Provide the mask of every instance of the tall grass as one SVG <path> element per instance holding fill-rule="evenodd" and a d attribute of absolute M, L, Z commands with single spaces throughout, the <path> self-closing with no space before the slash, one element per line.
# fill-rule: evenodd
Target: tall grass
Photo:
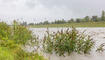
<path fill-rule="evenodd" d="M 80 33 L 74 28 L 71 29 L 73 30 L 69 30 L 69 29 L 65 31 L 62 30 L 57 32 L 57 33 L 50 34 L 48 30 L 47 33 L 48 34 L 44 37 L 43 42 L 44 51 L 48 53 L 55 53 L 60 56 L 70 55 L 70 54 L 74 52 L 80 54 L 89 54 L 91 50 L 94 46 L 94 42 L 90 37 L 83 34 L 84 33 Z"/>

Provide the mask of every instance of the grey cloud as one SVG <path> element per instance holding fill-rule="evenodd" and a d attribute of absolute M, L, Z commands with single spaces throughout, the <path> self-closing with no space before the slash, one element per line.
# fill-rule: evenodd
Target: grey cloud
<path fill-rule="evenodd" d="M 4 3 L 16 1 L 17 0 L 2 0 L 3 3 L 4 1 Z"/>
<path fill-rule="evenodd" d="M 105 0 L 0 0 L 0 10 L 1 8 L 0 12 L 0 16 L 1 14 L 4 15 L 11 16 L 9 15 L 16 16 L 14 15 L 22 16 L 26 16 L 41 17 L 41 16 L 44 17 L 49 18 L 50 17 L 54 19 L 63 18 L 70 19 L 72 17 L 83 17 L 87 15 L 91 16 L 94 15 L 100 15 L 101 11 L 104 10 L 105 10 Z M 13 7 L 14 5 L 14 9 Z"/>
<path fill-rule="evenodd" d="M 30 8 L 35 8 L 37 2 L 34 0 L 30 0 L 26 1 L 25 5 L 26 3 L 26 7 L 27 6 Z"/>
<path fill-rule="evenodd" d="M 49 8 L 53 8 L 55 6 L 59 8 L 60 7 L 64 6 L 68 8 L 69 10 L 73 12 L 73 14 L 78 16 L 89 15 L 90 14 L 91 15 L 96 14 L 100 14 L 98 13 L 102 11 L 100 10 L 105 10 L 105 6 L 104 8 L 105 4 L 105 1 L 103 0 L 49 0 L 43 1 L 45 0 L 40 0 L 42 4 L 48 7 Z M 69 11 L 68 10 L 68 12 L 69 12 Z"/>

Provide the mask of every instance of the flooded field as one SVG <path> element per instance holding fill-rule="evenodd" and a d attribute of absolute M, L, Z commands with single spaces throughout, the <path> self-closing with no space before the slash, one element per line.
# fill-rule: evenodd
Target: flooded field
<path fill-rule="evenodd" d="M 79 55 L 74 53 L 70 56 L 62 57 L 56 56 L 55 54 L 49 55 L 46 54 L 47 57 L 49 57 L 49 60 L 105 60 L 105 52 L 101 53 L 96 53 L 95 51 L 98 46 L 103 43 L 105 43 L 105 28 L 101 27 L 102 28 L 76 28 L 78 31 L 83 32 L 85 31 L 85 34 L 90 35 L 96 43 L 96 45 L 95 43 L 96 47 L 95 46 L 91 53 L 90 55 Z M 45 33 L 46 35 L 47 28 L 33 28 L 29 29 L 32 30 L 34 34 L 40 37 L 40 39 L 42 39 L 44 35 Z M 56 32 L 62 29 L 65 30 L 68 28 L 49 28 L 48 31 L 49 29 L 50 33 Z"/>

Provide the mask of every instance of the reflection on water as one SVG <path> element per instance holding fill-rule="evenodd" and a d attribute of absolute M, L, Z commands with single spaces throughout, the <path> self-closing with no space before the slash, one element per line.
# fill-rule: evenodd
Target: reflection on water
<path fill-rule="evenodd" d="M 93 39 L 94 40 L 96 41 L 96 45 L 95 43 L 96 47 L 95 46 L 91 53 L 91 55 L 81 55 L 75 54 L 75 53 L 70 56 L 65 57 L 61 57 L 54 55 L 56 54 L 48 55 L 47 58 L 49 55 L 50 60 L 105 60 L 105 52 L 101 53 L 96 53 L 95 51 L 97 46 L 98 47 L 100 44 L 105 43 L 105 28 L 77 28 L 77 30 L 81 32 L 85 31 L 85 35 L 86 34 L 90 35 Z M 47 28 L 33 28 L 29 29 L 32 30 L 34 34 L 40 37 L 41 40 L 44 36 L 45 33 L 46 35 Z M 65 30 L 68 28 L 49 28 L 49 32 L 51 33 L 56 32 L 62 29 Z"/>

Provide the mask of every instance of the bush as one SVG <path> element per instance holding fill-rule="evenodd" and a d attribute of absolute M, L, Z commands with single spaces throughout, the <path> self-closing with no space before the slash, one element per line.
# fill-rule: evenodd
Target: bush
<path fill-rule="evenodd" d="M 32 39 L 32 32 L 26 27 L 19 24 L 18 22 L 14 21 L 13 26 L 11 27 L 6 24 L 7 23 L 1 22 L 0 23 L 0 40 L 13 40 L 16 44 L 20 44 L 24 45 L 27 41 Z"/>
<path fill-rule="evenodd" d="M 2 40 L 10 38 L 11 34 L 11 29 L 6 23 L 2 22 L 0 22 L 0 40 Z"/>
<path fill-rule="evenodd" d="M 84 33 L 80 33 L 74 28 L 72 28 L 72 30 L 67 29 L 66 31 L 60 30 L 62 31 L 58 31 L 57 33 L 50 34 L 47 30 L 47 35 L 44 37 L 43 44 L 44 51 L 48 53 L 55 53 L 60 56 L 61 56 L 64 55 L 62 56 L 69 55 L 74 52 L 80 54 L 84 53 L 85 54 L 89 54 L 89 53 L 94 45 L 94 43 L 92 39 L 88 36 L 84 35 Z"/>
<path fill-rule="evenodd" d="M 31 43 L 31 41 L 34 42 L 32 40 L 36 40 L 38 39 L 34 36 L 33 36 L 31 31 L 26 27 L 21 25 L 15 21 L 14 20 L 13 26 L 9 26 L 5 23 L 4 22 L 0 22 L 0 60 L 45 60 L 43 56 L 39 56 L 39 54 L 28 53 L 23 50 L 22 47 L 23 45 L 25 48 L 26 43 L 29 42 Z M 35 41 L 35 45 L 39 44 Z"/>
<path fill-rule="evenodd" d="M 15 20 L 13 26 L 13 39 L 15 42 L 15 43 L 24 45 L 26 42 L 32 38 L 32 33 L 27 27 L 20 25 L 19 26 L 19 22 L 18 24 Z"/>

